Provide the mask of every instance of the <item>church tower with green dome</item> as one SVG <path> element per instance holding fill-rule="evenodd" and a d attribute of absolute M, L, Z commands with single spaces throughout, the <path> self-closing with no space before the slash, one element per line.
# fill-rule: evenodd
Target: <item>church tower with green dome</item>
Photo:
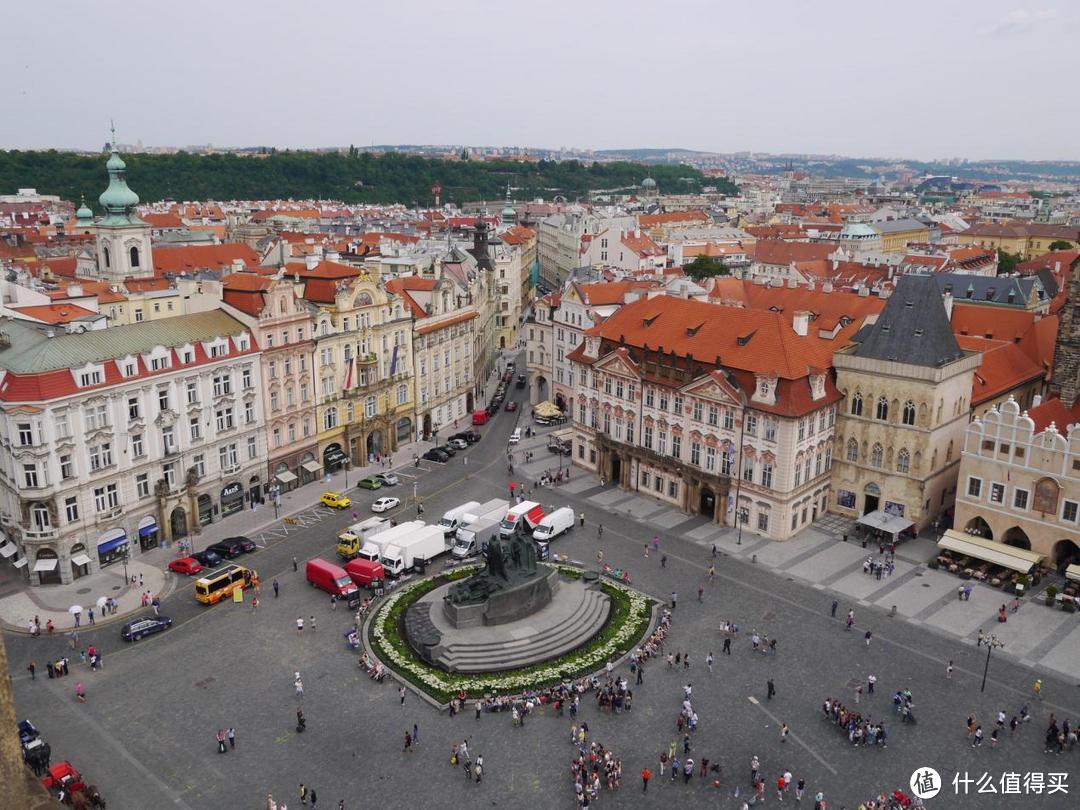
<path fill-rule="evenodd" d="M 153 276 L 152 248 L 150 235 L 151 225 L 138 217 L 135 208 L 139 202 L 139 197 L 126 183 L 126 165 L 116 150 L 115 130 L 113 134 L 111 153 L 106 165 L 109 177 L 109 185 L 99 198 L 99 203 L 103 210 L 103 216 L 96 222 L 98 274 L 105 280 L 120 281 L 130 278 L 145 278 Z M 81 222 L 83 211 L 81 207 L 77 215 Z"/>

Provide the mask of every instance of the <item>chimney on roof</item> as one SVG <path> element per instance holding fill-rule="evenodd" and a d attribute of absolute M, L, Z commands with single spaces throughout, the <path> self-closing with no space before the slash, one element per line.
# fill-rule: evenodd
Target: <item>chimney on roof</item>
<path fill-rule="evenodd" d="M 68 297 L 73 298 L 80 297 L 85 293 L 81 284 L 70 284 L 67 288 Z"/>
<path fill-rule="evenodd" d="M 810 317 L 810 312 L 804 311 L 796 311 L 793 315 L 793 320 L 792 325 L 795 333 L 800 336 L 807 336 Z"/>
<path fill-rule="evenodd" d="M 951 323 L 951 317 L 953 313 L 953 297 L 951 292 L 948 291 L 943 294 L 943 303 L 947 314 L 947 318 Z"/>
<path fill-rule="evenodd" d="M 319 263 L 319 259 L 317 255 L 313 254 L 307 254 L 305 257 L 305 265 L 307 270 L 314 270 Z"/>
<path fill-rule="evenodd" d="M 864 284 L 859 285 L 858 293 L 859 297 L 869 297 L 870 291 L 869 287 Z"/>
<path fill-rule="evenodd" d="M 243 260 L 239 258 L 233 259 L 231 264 L 233 272 L 240 272 L 244 270 L 244 264 Z"/>
<path fill-rule="evenodd" d="M 340 254 L 335 250 L 330 250 L 326 255 L 326 259 L 329 261 L 336 262 L 340 260 Z"/>
<path fill-rule="evenodd" d="M 641 238 L 641 232 L 640 228 L 636 228 L 638 229 L 635 229 L 634 234 L 635 238 Z"/>
<path fill-rule="evenodd" d="M 833 285 L 831 280 L 827 279 L 822 286 L 822 292 L 827 293 L 831 293 L 833 290 Z"/>
<path fill-rule="evenodd" d="M 787 287 L 790 289 L 796 289 L 799 287 L 798 280 L 793 277 L 789 279 Z"/>
<path fill-rule="evenodd" d="M 1033 408 L 1039 406 L 1042 402 L 1042 395 L 1036 394 L 1033 398 L 1031 407 Z"/>

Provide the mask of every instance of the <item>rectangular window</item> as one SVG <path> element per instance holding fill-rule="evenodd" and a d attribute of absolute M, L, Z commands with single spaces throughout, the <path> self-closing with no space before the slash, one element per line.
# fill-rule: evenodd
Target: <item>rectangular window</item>
<path fill-rule="evenodd" d="M 645 389 L 645 404 L 649 407 L 654 407 L 654 391 L 651 387 Z"/>
<path fill-rule="evenodd" d="M 763 532 L 767 532 L 769 525 L 769 513 L 764 511 L 758 513 L 758 522 L 757 520 L 758 529 Z"/>
<path fill-rule="evenodd" d="M 191 441 L 198 441 L 201 437 L 201 427 L 199 417 L 195 416 L 191 416 L 189 421 Z"/>
<path fill-rule="evenodd" d="M 663 491 L 663 484 L 664 480 L 661 476 L 657 475 L 654 478 L 654 485 L 655 491 L 659 493 Z"/>
<path fill-rule="evenodd" d="M 701 447 L 699 443 L 695 442 L 691 442 L 690 449 L 690 463 L 696 466 L 700 466 L 701 463 L 700 458 L 700 453 Z"/>
<path fill-rule="evenodd" d="M 67 480 L 75 477 L 73 457 L 69 454 L 65 454 L 60 457 L 60 471 L 62 480 Z"/>
<path fill-rule="evenodd" d="M 610 415 L 606 413 L 603 416 L 603 432 L 606 434 L 610 434 L 611 430 L 610 421 Z"/>
<path fill-rule="evenodd" d="M 70 434 L 70 427 L 67 413 L 55 415 L 54 428 L 57 438 L 67 438 Z"/>
<path fill-rule="evenodd" d="M 102 404 L 89 406 L 84 409 L 84 415 L 87 431 L 105 428 L 109 426 L 108 414 L 106 405 Z"/>
<path fill-rule="evenodd" d="M 218 397 L 228 395 L 232 393 L 232 384 L 231 374 L 225 374 L 218 375 L 213 378 L 213 396 Z"/>
<path fill-rule="evenodd" d="M 777 424 L 774 420 L 770 419 L 765 422 L 765 441 L 776 442 Z"/>
<path fill-rule="evenodd" d="M 1025 490 L 1017 489 L 1014 492 L 1014 506 L 1016 509 L 1025 510 L 1027 509 L 1029 493 Z"/>
<path fill-rule="evenodd" d="M 669 401 L 667 393 L 661 393 L 659 399 L 659 409 L 664 411 L 668 411 Z"/>
<path fill-rule="evenodd" d="M 35 463 L 23 464 L 24 476 L 24 483 L 26 487 L 33 488 L 39 487 L 37 467 Z"/>
<path fill-rule="evenodd" d="M 652 449 L 653 439 L 653 429 L 650 425 L 643 428 L 643 446 L 647 449 Z"/>
<path fill-rule="evenodd" d="M 158 395 L 159 411 L 164 411 L 168 410 L 170 405 L 168 388 L 162 388 L 158 390 Z"/>
<path fill-rule="evenodd" d="M 658 431 L 657 452 L 662 455 L 665 455 L 667 450 L 667 435 L 666 431 Z"/>
<path fill-rule="evenodd" d="M 669 479 L 668 486 L 668 496 L 673 499 L 678 497 L 678 482 L 674 479 Z"/>
<path fill-rule="evenodd" d="M 132 434 L 131 439 L 133 457 L 138 458 L 143 456 L 145 452 L 142 434 Z"/>
<path fill-rule="evenodd" d="M 681 436 L 679 435 L 673 434 L 672 439 L 672 447 L 671 454 L 673 458 L 680 459 L 681 457 Z"/>
<path fill-rule="evenodd" d="M 715 448 L 707 446 L 705 454 L 705 469 L 709 472 L 714 472 L 716 468 L 716 460 L 717 452 Z"/>
<path fill-rule="evenodd" d="M 1064 521 L 1071 522 L 1077 522 L 1078 513 L 1080 513 L 1080 505 L 1076 502 L 1066 500 L 1063 507 L 1062 518 Z"/>
<path fill-rule="evenodd" d="M 752 459 L 745 459 L 743 466 L 743 480 L 750 482 L 753 482 L 754 478 L 754 464 Z"/>
<path fill-rule="evenodd" d="M 673 412 L 681 416 L 684 412 L 684 400 L 682 395 L 676 394 L 673 398 Z"/>
<path fill-rule="evenodd" d="M 708 424 L 715 427 L 719 424 L 719 408 L 714 405 L 709 405 L 708 410 Z M 727 420 L 730 415 L 730 412 L 725 412 L 725 427 L 729 427 Z"/>
<path fill-rule="evenodd" d="M 198 390 L 198 383 L 195 381 L 190 381 L 186 383 L 186 400 L 189 405 L 198 403 L 199 399 Z"/>
<path fill-rule="evenodd" d="M 729 454 L 725 452 L 721 454 L 721 474 L 730 476 L 734 465 L 734 453 Z"/>
<path fill-rule="evenodd" d="M 732 411 L 728 409 L 725 409 L 724 414 L 724 429 L 729 430 L 733 430 L 734 426 L 734 415 Z"/>
<path fill-rule="evenodd" d="M 584 424 L 587 420 L 587 411 L 585 403 L 579 403 L 579 417 L 578 421 Z"/>
<path fill-rule="evenodd" d="M 162 435 L 163 447 L 166 454 L 172 453 L 176 451 L 175 433 L 173 426 L 166 426 L 162 428 Z"/>
<path fill-rule="evenodd" d="M 636 400 L 636 385 L 630 382 L 627 386 L 627 399 L 632 400 Z"/>
<path fill-rule="evenodd" d="M 128 402 L 128 411 L 129 419 L 134 420 L 140 418 L 141 412 L 139 398 L 135 396 L 133 397 L 129 397 Z"/>
<path fill-rule="evenodd" d="M 1004 500 L 1005 488 L 1004 484 L 998 483 L 992 483 L 990 493 L 990 501 L 996 503 L 1003 503 Z"/>
<path fill-rule="evenodd" d="M 615 396 L 620 399 L 624 398 L 625 389 L 624 388 L 624 381 L 621 379 L 617 379 L 615 386 Z"/>
<path fill-rule="evenodd" d="M 805 437 L 805 424 L 803 419 L 800 419 L 798 425 L 798 434 L 797 441 L 803 441 Z"/>
<path fill-rule="evenodd" d="M 794 470 L 794 487 L 797 488 L 801 485 L 801 467 L 796 463 Z"/>
<path fill-rule="evenodd" d="M 773 478 L 773 468 L 772 464 L 764 463 L 761 470 L 761 484 L 768 488 L 772 488 Z"/>
<path fill-rule="evenodd" d="M 257 441 L 255 436 L 249 436 L 247 440 L 248 460 L 253 460 L 258 456 L 257 445 Z M 294 432 L 294 428 L 290 424 L 290 433 Z"/>
<path fill-rule="evenodd" d="M 149 479 L 147 473 L 141 473 L 135 477 L 137 497 L 141 499 L 150 496 L 150 491 Z"/>
<path fill-rule="evenodd" d="M 65 506 L 65 515 L 68 523 L 72 523 L 79 520 L 79 509 L 77 496 L 71 496 L 66 498 L 64 502 Z"/>
<path fill-rule="evenodd" d="M 976 498 L 981 497 L 981 489 L 982 483 L 981 479 L 973 477 L 969 477 L 968 484 L 967 493 L 969 497 Z"/>
<path fill-rule="evenodd" d="M 756 415 L 751 414 L 747 414 L 745 422 L 745 431 L 748 436 L 757 436 L 757 424 L 758 420 Z"/>
<path fill-rule="evenodd" d="M 701 422 L 702 420 L 702 414 L 703 412 L 702 403 L 698 401 L 694 401 L 692 405 L 692 417 L 694 421 Z"/>
<path fill-rule="evenodd" d="M 610 395 L 612 392 L 612 379 L 609 377 L 605 377 L 604 382 L 604 393 Z"/>
<path fill-rule="evenodd" d="M 232 429 L 234 426 L 233 409 L 230 407 L 216 411 L 216 418 L 217 428 L 218 432 Z"/>

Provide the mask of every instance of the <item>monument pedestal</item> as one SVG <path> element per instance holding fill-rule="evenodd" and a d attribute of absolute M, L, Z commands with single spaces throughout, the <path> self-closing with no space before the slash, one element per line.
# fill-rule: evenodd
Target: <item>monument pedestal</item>
<path fill-rule="evenodd" d="M 536 613 L 551 602 L 559 585 L 559 574 L 553 569 L 545 576 L 536 576 L 491 594 L 485 601 L 477 604 L 457 604 L 446 598 L 443 602 L 444 615 L 451 626 L 458 629 L 477 626 L 506 624 Z"/>

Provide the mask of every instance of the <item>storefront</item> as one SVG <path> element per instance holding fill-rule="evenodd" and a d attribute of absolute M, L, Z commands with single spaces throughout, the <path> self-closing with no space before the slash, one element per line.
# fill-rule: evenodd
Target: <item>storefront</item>
<path fill-rule="evenodd" d="M 144 517 L 139 521 L 138 528 L 139 543 L 141 551 L 145 552 L 150 550 L 159 546 L 160 533 L 158 525 L 154 516 L 149 515 Z"/>
<path fill-rule="evenodd" d="M 307 484 L 322 477 L 322 466 L 315 458 L 313 454 L 307 452 L 301 460 L 301 484 Z"/>
<path fill-rule="evenodd" d="M 290 491 L 296 487 L 298 479 L 296 475 L 290 471 L 286 463 L 282 462 L 277 465 L 275 472 L 274 479 L 279 488 L 278 492 L 286 492 Z M 272 482 L 271 489 L 275 486 Z"/>
<path fill-rule="evenodd" d="M 202 494 L 197 498 L 198 514 L 198 518 L 200 526 L 207 526 L 213 521 L 213 505 L 211 496 L 207 494 Z"/>
<path fill-rule="evenodd" d="M 249 481 L 248 500 L 253 504 L 257 503 L 261 504 L 264 500 L 260 479 L 258 476 L 252 476 Z"/>
<path fill-rule="evenodd" d="M 124 530 L 120 528 L 116 528 L 107 531 L 98 538 L 97 549 L 100 568 L 122 560 L 128 552 L 128 539 Z"/>
<path fill-rule="evenodd" d="M 323 467 L 326 474 L 330 474 L 340 469 L 347 458 L 339 443 L 332 443 L 325 448 L 323 452 Z"/>
<path fill-rule="evenodd" d="M 54 550 L 45 548 L 38 551 L 32 572 L 38 576 L 40 585 L 61 584 L 62 580 L 59 568 L 59 562 L 57 554 Z"/>
<path fill-rule="evenodd" d="M 244 500 L 244 492 L 241 482 L 231 482 L 221 490 L 220 498 L 221 516 L 225 517 L 236 513 L 242 511 Z"/>
<path fill-rule="evenodd" d="M 71 548 L 71 566 L 73 579 L 78 579 L 89 574 L 91 559 L 86 552 L 85 544 L 77 543 Z"/>
<path fill-rule="evenodd" d="M 398 421 L 396 433 L 398 444 L 409 443 L 412 437 L 412 423 L 411 419 L 407 417 L 403 417 Z"/>

